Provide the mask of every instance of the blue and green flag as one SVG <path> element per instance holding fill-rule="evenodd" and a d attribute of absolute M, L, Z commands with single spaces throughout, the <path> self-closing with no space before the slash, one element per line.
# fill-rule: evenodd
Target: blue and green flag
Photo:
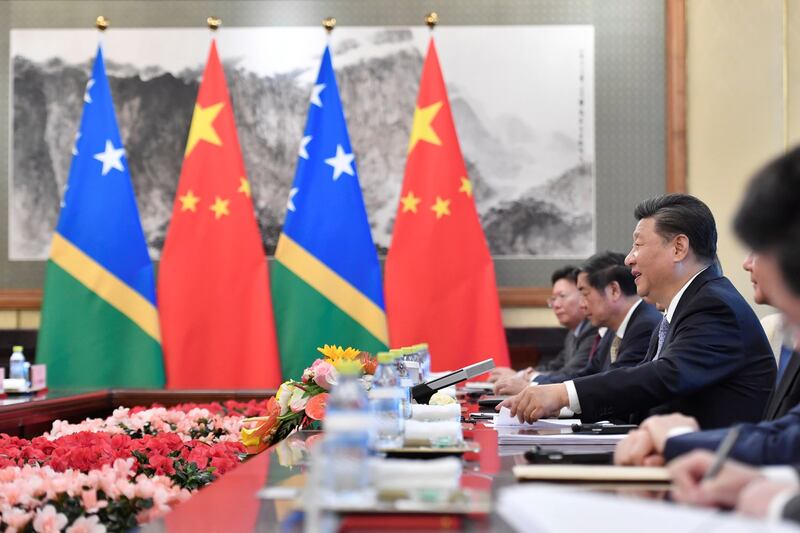
<path fill-rule="evenodd" d="M 37 348 L 37 361 L 48 365 L 48 386 L 52 388 L 77 387 L 163 387 L 164 372 L 154 285 L 154 273 L 141 224 L 124 149 L 119 134 L 109 84 L 104 67 L 102 49 L 99 47 L 84 97 L 84 107 L 59 218 L 46 270 L 42 319 Z"/>
<path fill-rule="evenodd" d="M 371 234 L 329 50 L 326 46 L 317 79 L 312 91 L 307 122 L 300 146 L 297 167 L 288 202 L 285 220 L 276 251 L 271 276 L 273 302 L 284 378 L 299 378 L 305 368 L 319 356 L 315 348 L 327 344 L 336 344 L 373 352 L 386 349 L 388 341 L 380 266 Z"/>

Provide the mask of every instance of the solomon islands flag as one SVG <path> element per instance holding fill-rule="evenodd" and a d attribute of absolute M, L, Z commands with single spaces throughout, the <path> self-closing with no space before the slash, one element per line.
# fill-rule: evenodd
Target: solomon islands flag
<path fill-rule="evenodd" d="M 51 388 L 78 387 L 163 387 L 164 373 L 154 286 L 154 274 L 139 216 L 124 149 L 121 142 L 102 54 L 99 46 L 96 59 L 84 96 L 84 107 L 59 218 L 46 268 L 45 289 L 37 351 L 37 361 L 48 365 L 48 384 Z"/>
<path fill-rule="evenodd" d="M 330 51 L 326 46 L 317 79 L 312 91 L 307 122 L 300 148 L 295 178 L 290 191 L 284 225 L 279 239 L 271 272 L 272 295 L 284 378 L 298 378 L 318 355 L 316 348 L 325 344 L 349 346 L 374 353 L 386 349 L 388 338 L 380 266 L 371 234 L 332 64 Z"/>

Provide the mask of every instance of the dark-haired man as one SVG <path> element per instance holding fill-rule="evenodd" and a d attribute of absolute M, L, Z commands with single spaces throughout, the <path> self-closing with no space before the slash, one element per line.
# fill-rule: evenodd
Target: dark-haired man
<path fill-rule="evenodd" d="M 778 466 L 761 470 L 742 465 L 733 460 L 727 461 L 721 471 L 710 482 L 703 479 L 713 461 L 713 454 L 707 450 L 696 450 L 669 463 L 675 489 L 673 495 L 676 500 L 702 505 L 732 507 L 745 514 L 800 521 L 800 478 L 797 473 L 800 460 L 800 406 L 794 406 L 787 415 L 773 421 L 741 425 L 739 437 L 731 451 L 731 457 L 753 464 L 764 465 L 795 464 L 795 468 Z M 796 149 L 770 163 L 756 175 L 747 190 L 744 201 L 735 218 L 735 233 L 755 252 L 759 266 L 758 286 L 794 327 L 800 326 L 800 177 L 800 149 Z M 726 431 L 706 431 L 668 438 L 666 453 L 670 455 L 687 444 L 703 448 L 715 447 Z M 793 357 L 800 356 L 796 350 Z"/>
<path fill-rule="evenodd" d="M 637 422 L 652 412 L 678 412 L 695 417 L 703 428 L 722 427 L 736 422 L 760 420 L 773 385 L 776 369 L 768 341 L 754 312 L 729 281 L 722 276 L 716 261 L 716 228 L 713 216 L 707 206 L 695 197 L 683 194 L 670 194 L 642 202 L 635 210 L 637 221 L 633 246 L 625 261 L 632 269 L 639 296 L 662 305 L 666 311 L 642 364 L 632 368 L 620 368 L 558 384 L 530 387 L 501 404 L 510 408 L 513 415 L 527 422 L 553 415 L 566 406 L 586 420 L 629 418 Z"/>
<path fill-rule="evenodd" d="M 536 372 L 570 372 L 580 370 L 587 363 L 597 331 L 586 318 L 584 310 L 581 306 L 581 296 L 576 286 L 578 270 L 575 266 L 569 265 L 555 270 L 551 277 L 552 291 L 548 304 L 560 324 L 569 330 L 565 337 L 563 348 L 554 359 L 537 367 Z M 501 380 L 522 383 L 520 389 L 528 384 L 533 369 L 527 369 L 518 372 L 510 368 L 504 367 L 498 367 L 491 372 L 489 382 L 497 382 Z"/>
<path fill-rule="evenodd" d="M 607 328 L 608 332 L 599 343 L 598 348 L 585 367 L 574 373 L 563 372 L 537 375 L 532 380 L 537 384 L 559 383 L 571 379 L 596 374 L 608 369 L 634 366 L 641 362 L 647 352 L 651 336 L 661 319 L 661 315 L 653 305 L 643 302 L 636 292 L 636 286 L 630 268 L 624 264 L 624 254 L 607 251 L 591 256 L 581 267 L 578 276 L 578 289 L 582 296 L 582 304 L 592 325 L 599 328 Z M 509 391 L 498 388 L 500 394 L 516 393 L 520 391 Z"/>

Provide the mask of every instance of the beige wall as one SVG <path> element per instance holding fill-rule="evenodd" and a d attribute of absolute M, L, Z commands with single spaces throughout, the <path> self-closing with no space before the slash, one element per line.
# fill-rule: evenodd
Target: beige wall
<path fill-rule="evenodd" d="M 709 204 L 716 217 L 719 231 L 719 256 L 727 275 L 752 303 L 752 292 L 747 274 L 740 268 L 744 252 L 731 231 L 732 218 L 750 175 L 770 158 L 782 152 L 787 144 L 800 140 L 800 116 L 797 107 L 800 103 L 800 64 L 790 68 L 784 94 L 784 60 L 800 60 L 800 3 L 787 0 L 687 0 L 688 189 Z M 761 307 L 758 311 L 761 315 L 772 312 L 771 308 Z M 784 40 L 784 23 L 792 30 Z"/>

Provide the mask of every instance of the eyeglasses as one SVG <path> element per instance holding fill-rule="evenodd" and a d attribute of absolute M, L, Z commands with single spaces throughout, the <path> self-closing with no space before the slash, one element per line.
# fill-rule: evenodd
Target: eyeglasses
<path fill-rule="evenodd" d="M 547 304 L 548 308 L 553 308 L 553 307 L 557 301 L 563 301 L 567 299 L 571 295 L 563 294 L 564 293 L 549 297 L 547 300 Z"/>

